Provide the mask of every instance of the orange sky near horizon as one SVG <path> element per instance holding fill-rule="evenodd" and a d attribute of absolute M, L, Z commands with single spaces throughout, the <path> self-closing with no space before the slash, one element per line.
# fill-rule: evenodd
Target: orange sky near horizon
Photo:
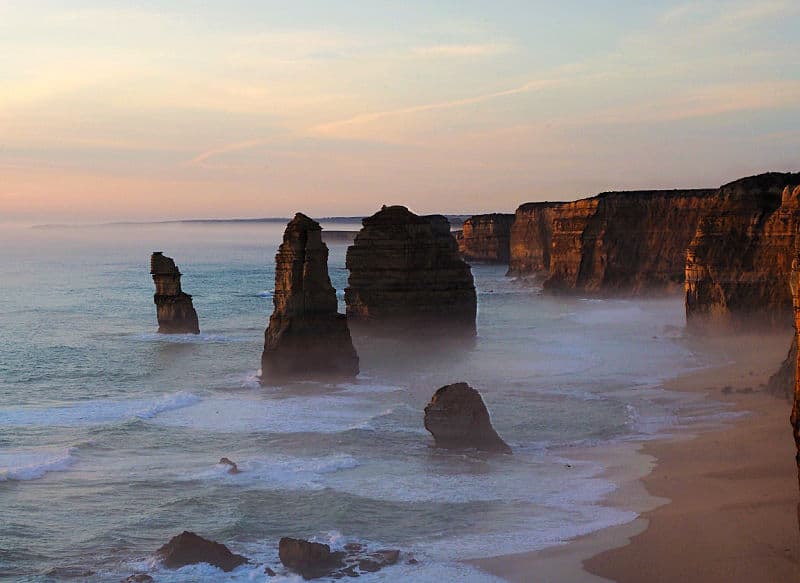
<path fill-rule="evenodd" d="M 612 189 L 710 187 L 761 171 L 800 171 L 800 40 L 794 32 L 800 22 L 800 5 L 792 0 L 637 3 L 630 0 L 611 12 L 603 1 L 592 7 L 511 0 L 495 5 L 446 1 L 398 6 L 382 2 L 343 2 L 334 7 L 318 0 L 295 3 L 235 1 L 226 8 L 173 2 L 80 1 L 65 6 L 57 2 L 0 3 L 0 221 L 87 223 L 114 220 L 288 216 L 299 209 L 313 216 L 369 215 L 383 204 L 404 204 L 421 213 L 511 212 L 524 201 L 573 199 Z"/>

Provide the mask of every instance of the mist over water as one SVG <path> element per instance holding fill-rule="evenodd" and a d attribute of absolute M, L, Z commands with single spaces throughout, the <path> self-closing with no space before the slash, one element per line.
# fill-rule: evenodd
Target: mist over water
<path fill-rule="evenodd" d="M 262 563 L 226 575 L 205 565 L 158 573 L 157 581 L 263 580 L 263 562 L 276 567 L 278 538 L 292 535 L 340 544 L 355 540 L 412 553 L 421 564 L 396 566 L 361 580 L 493 580 L 458 560 L 540 548 L 592 530 L 633 519 L 633 514 L 597 504 L 613 487 L 600 464 L 571 460 L 570 448 L 603 447 L 620 440 L 649 438 L 674 426 L 696 403 L 658 388 L 663 379 L 709 363 L 708 356 L 690 351 L 683 335 L 684 319 L 682 298 L 642 301 L 554 298 L 504 276 L 505 266 L 472 266 L 479 294 L 478 336 L 474 341 L 423 334 L 413 341 L 353 333 L 363 372 L 350 384 L 300 383 L 261 388 L 257 374 L 274 285 L 274 257 L 284 225 L 167 224 L 67 229 L 6 230 L 0 241 L 0 504 L 0 579 L 45 582 L 49 569 L 77 567 L 96 572 L 88 581 L 117 580 L 149 565 L 152 552 L 181 530 L 192 530 Z M 482 393 L 499 434 L 515 449 L 512 457 L 436 451 L 422 424 L 422 409 L 438 386 L 464 380 Z M 148 258 L 153 250 L 165 251 L 181 267 L 183 290 L 193 295 L 201 326 L 200 336 L 158 336 Z M 341 301 L 346 282 L 345 245 L 330 245 L 329 275 Z M 223 455 L 237 462 L 243 473 L 231 476 L 217 462 Z M 332 230 L 357 229 L 359 225 L 334 224 Z"/>

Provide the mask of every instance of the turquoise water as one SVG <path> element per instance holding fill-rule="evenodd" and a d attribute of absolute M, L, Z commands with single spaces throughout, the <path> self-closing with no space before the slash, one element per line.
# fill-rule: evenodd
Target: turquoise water
<path fill-rule="evenodd" d="M 281 387 L 260 387 L 257 378 L 263 334 L 272 305 L 274 256 L 283 226 L 166 224 L 54 229 L 4 228 L 0 247 L 0 578 L 17 581 L 58 581 L 70 569 L 93 571 L 80 580 L 112 582 L 143 568 L 157 574 L 157 581 L 265 581 L 264 564 L 277 568 L 277 540 L 282 536 L 314 538 L 336 545 L 355 540 L 412 553 L 419 565 L 399 565 L 360 580 L 493 580 L 459 560 L 539 548 L 634 517 L 631 513 L 596 504 L 613 486 L 599 464 L 570 460 L 571 447 L 599 447 L 621 440 L 649 438 L 678 423 L 684 402 L 658 388 L 661 380 L 704 362 L 684 344 L 682 299 L 638 301 L 549 298 L 527 284 L 505 278 L 503 266 L 473 266 L 479 294 L 478 338 L 467 344 L 420 338 L 414 342 L 354 336 L 363 371 L 354 382 L 343 384 L 302 383 Z M 512 457 L 435 451 L 422 425 L 422 409 L 437 387 L 456 381 L 467 381 L 483 393 L 497 430 L 516 451 Z M 148 254 L 160 249 L 180 264 L 184 290 L 193 295 L 202 331 L 200 336 L 157 336 Z M 152 551 L 185 528 L 222 542 L 258 562 L 227 575 L 205 565 L 169 572 L 151 564 Z M 346 280 L 343 245 L 332 245 L 330 275 L 341 299 Z M 224 456 L 235 460 L 244 472 L 231 477 L 215 462 Z"/>

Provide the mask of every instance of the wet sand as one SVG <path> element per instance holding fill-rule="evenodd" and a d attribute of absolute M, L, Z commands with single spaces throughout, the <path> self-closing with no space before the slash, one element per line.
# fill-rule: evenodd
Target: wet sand
<path fill-rule="evenodd" d="M 606 529 L 542 551 L 495 557 L 472 562 L 482 569 L 511 581 L 565 582 L 570 583 L 616 581 L 622 583 L 695 582 L 800 582 L 800 528 L 798 517 L 800 499 L 793 441 L 788 420 L 790 404 L 763 392 L 763 384 L 778 367 L 788 348 L 790 334 L 722 339 L 697 339 L 736 363 L 690 373 L 664 384 L 670 390 L 701 392 L 746 414 L 723 424 L 696 423 L 666 439 L 626 446 L 638 450 L 638 456 L 619 455 L 619 466 L 609 468 L 608 474 L 620 487 L 605 503 L 641 513 L 632 523 Z"/>

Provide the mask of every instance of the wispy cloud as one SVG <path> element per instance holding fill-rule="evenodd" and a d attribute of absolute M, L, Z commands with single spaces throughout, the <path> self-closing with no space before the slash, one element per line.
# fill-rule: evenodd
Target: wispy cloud
<path fill-rule="evenodd" d="M 343 119 L 314 126 L 307 131 L 313 134 L 329 134 L 340 128 L 371 123 L 385 118 L 401 116 L 437 110 L 452 109 L 484 102 L 499 98 L 522 94 L 553 88 L 564 84 L 564 79 L 550 79 L 532 80 L 520 86 L 494 92 L 458 99 L 418 105 L 395 109 L 362 114 Z"/>

